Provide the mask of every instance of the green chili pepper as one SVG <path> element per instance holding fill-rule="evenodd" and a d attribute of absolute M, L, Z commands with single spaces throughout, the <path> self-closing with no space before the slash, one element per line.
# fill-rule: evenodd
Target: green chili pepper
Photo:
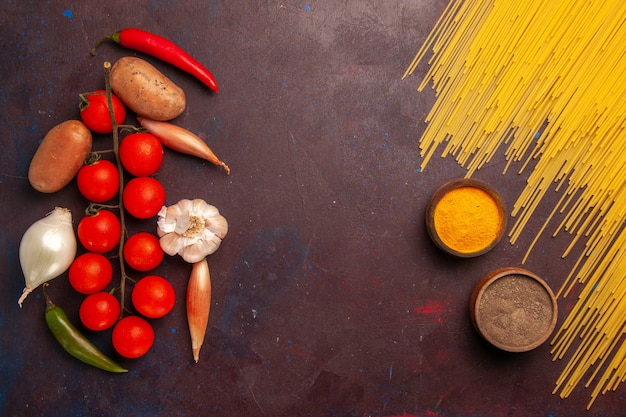
<path fill-rule="evenodd" d="M 106 371 L 118 373 L 128 372 L 104 354 L 94 345 L 72 324 L 64 311 L 50 300 L 46 293 L 45 297 L 46 301 L 45 319 L 49 328 L 57 340 L 66 351 L 76 358 L 83 362 Z"/>

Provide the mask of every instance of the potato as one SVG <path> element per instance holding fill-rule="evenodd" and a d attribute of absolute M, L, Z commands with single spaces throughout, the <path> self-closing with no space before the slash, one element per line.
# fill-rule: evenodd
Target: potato
<path fill-rule="evenodd" d="M 62 189 L 74 178 L 91 151 L 92 145 L 92 134 L 82 121 L 76 120 L 68 120 L 52 128 L 45 136 L 33 157 L 29 167 L 28 178 L 32 186 L 37 190 L 44 193 L 53 193 Z"/>
<path fill-rule="evenodd" d="M 176 118 L 185 110 L 186 102 L 184 91 L 148 62 L 134 57 L 123 57 L 112 66 L 110 76 L 112 90 L 124 103 L 129 108 L 139 115 L 153 120 L 166 121 Z"/>

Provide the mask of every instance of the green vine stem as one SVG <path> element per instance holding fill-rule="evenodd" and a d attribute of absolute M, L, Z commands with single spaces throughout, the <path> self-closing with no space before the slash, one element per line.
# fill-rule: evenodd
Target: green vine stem
<path fill-rule="evenodd" d="M 95 215 L 102 209 L 120 209 L 120 205 L 119 204 L 115 205 L 104 204 L 98 203 L 93 203 L 93 202 L 89 204 L 85 210 L 85 215 L 86 215 L 90 216 Z"/>
<path fill-rule="evenodd" d="M 118 254 L 120 269 L 120 301 L 121 307 L 120 320 L 123 316 L 125 311 L 125 300 L 126 280 L 127 278 L 123 254 L 125 240 L 127 234 L 125 220 L 125 212 L 123 204 L 123 196 L 124 184 L 123 167 L 119 155 L 119 134 L 120 128 L 128 129 L 126 125 L 122 126 L 118 125 L 115 118 L 112 101 L 112 91 L 110 82 L 111 62 L 105 61 L 103 65 L 104 69 L 105 88 L 108 107 L 113 130 L 113 151 L 115 155 L 116 163 L 119 174 L 119 192 L 118 196 L 119 202 L 119 212 L 121 227 L 121 235 L 120 242 L 118 246 Z"/>

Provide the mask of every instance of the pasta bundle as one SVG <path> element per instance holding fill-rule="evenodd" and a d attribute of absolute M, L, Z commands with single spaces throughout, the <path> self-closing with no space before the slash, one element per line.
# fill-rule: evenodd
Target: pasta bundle
<path fill-rule="evenodd" d="M 430 53 L 429 70 L 419 86 L 419 92 L 432 82 L 437 98 L 426 119 L 427 127 L 419 143 L 423 170 L 439 149 L 442 157 L 453 156 L 467 171 L 467 178 L 491 160 L 502 147 L 507 160 L 505 174 L 514 162 L 521 162 L 521 173 L 531 161 L 536 162 L 524 188 L 513 207 L 512 214 L 516 219 L 509 236 L 512 244 L 518 239 L 529 219 L 549 190 L 561 191 L 562 196 L 529 248 L 524 261 L 539 237 L 551 223 L 556 213 L 564 218 L 555 228 L 554 235 L 561 231 L 572 234 L 571 243 L 563 255 L 567 256 L 582 238 L 586 246 L 558 294 L 566 297 L 577 283 L 583 284 L 578 300 L 553 340 L 553 359 L 562 359 L 569 352 L 569 360 L 556 384 L 555 392 L 566 398 L 581 381 L 588 387 L 595 382 L 588 408 L 599 394 L 615 389 L 626 377 L 626 256 L 623 249 L 626 245 L 626 153 L 623 148 L 626 141 L 626 34 L 626 3 L 622 0 L 572 0 L 567 2 L 502 0 L 452 0 L 402 78 L 409 76 Z"/>

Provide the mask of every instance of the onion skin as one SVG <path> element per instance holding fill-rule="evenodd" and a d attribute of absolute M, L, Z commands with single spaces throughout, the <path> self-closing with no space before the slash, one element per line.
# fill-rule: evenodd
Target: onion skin
<path fill-rule="evenodd" d="M 192 346 L 192 351 L 195 362 L 197 363 L 199 359 L 199 353 L 204 340 L 209 318 L 211 303 L 211 282 L 209 268 L 206 258 L 193 264 L 187 288 L 186 300 L 187 316 Z"/>
<path fill-rule="evenodd" d="M 225 163 L 221 161 L 202 139 L 188 130 L 176 125 L 170 123 L 149 119 L 138 115 L 137 119 L 142 127 L 146 129 L 152 134 L 165 146 L 176 151 L 203 159 L 223 168 L 230 175 L 230 168 Z"/>
<path fill-rule="evenodd" d="M 72 218 L 70 210 L 66 208 L 56 207 L 52 212 L 34 223 L 26 230 L 20 242 L 19 253 L 20 263 L 25 280 L 25 287 L 18 303 L 21 309 L 23 302 L 30 293 L 40 285 L 57 277 L 68 270 L 75 257 L 77 249 L 77 244 L 72 223 Z"/>

